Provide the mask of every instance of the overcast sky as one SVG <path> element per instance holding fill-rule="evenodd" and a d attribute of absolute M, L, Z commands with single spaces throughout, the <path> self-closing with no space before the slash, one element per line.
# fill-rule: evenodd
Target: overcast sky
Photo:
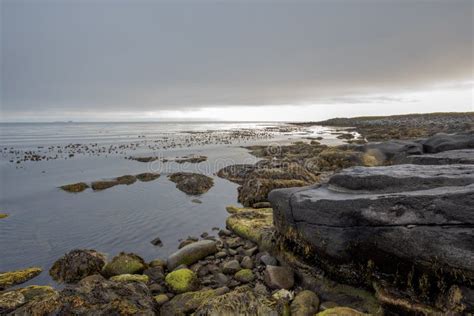
<path fill-rule="evenodd" d="M 473 57 L 474 1 L 349 1 L 201 1 L 75 0 L 1 0 L 1 121 L 206 119 L 231 120 L 315 120 L 338 116 L 444 111 L 473 111 L 474 85 L 474 70 Z"/>

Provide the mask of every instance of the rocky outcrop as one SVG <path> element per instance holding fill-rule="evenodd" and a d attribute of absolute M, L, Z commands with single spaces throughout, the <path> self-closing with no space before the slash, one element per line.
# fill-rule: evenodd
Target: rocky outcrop
<path fill-rule="evenodd" d="M 350 168 L 332 177 L 328 183 L 311 187 L 276 190 L 270 193 L 269 198 L 274 209 L 274 220 L 277 231 L 298 254 L 321 267 L 334 278 L 347 283 L 370 286 L 375 278 L 387 281 L 389 285 L 415 295 L 418 300 L 432 305 L 439 301 L 452 285 L 472 286 L 474 279 L 474 211 L 474 165 L 427 166 L 417 165 L 399 165 L 395 166 L 367 168 L 361 167 Z"/>
<path fill-rule="evenodd" d="M 176 183 L 176 187 L 181 191 L 187 194 L 192 195 L 199 195 L 204 193 L 210 190 L 214 184 L 213 179 L 205 175 L 201 174 L 185 172 L 177 172 L 179 173 L 174 173 L 169 176 L 170 181 Z"/>
<path fill-rule="evenodd" d="M 425 153 L 436 153 L 451 150 L 461 149 L 474 148 L 474 131 L 465 133 L 451 134 L 439 133 L 422 141 L 421 142 Z"/>
<path fill-rule="evenodd" d="M 415 155 L 411 155 L 406 158 L 406 163 L 414 164 L 429 165 L 457 164 L 474 164 L 474 149 L 463 149 L 459 150 L 453 150 L 431 154 Z"/>
<path fill-rule="evenodd" d="M 95 274 L 99 274 L 106 263 L 106 259 L 104 255 L 94 250 L 80 250 L 76 249 L 71 251 L 55 262 L 49 271 L 49 273 L 54 280 L 60 282 L 72 283 L 80 281 L 84 277 Z"/>

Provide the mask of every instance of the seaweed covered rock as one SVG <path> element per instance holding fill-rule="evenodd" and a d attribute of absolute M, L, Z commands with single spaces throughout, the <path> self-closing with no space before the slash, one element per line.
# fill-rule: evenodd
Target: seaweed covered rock
<path fill-rule="evenodd" d="M 146 267 L 146 265 L 143 259 L 137 255 L 132 253 L 125 253 L 123 252 L 113 258 L 112 261 L 106 264 L 102 272 L 106 277 L 109 277 L 117 275 L 126 274 L 138 274 L 144 271 Z"/>
<path fill-rule="evenodd" d="M 411 155 L 406 158 L 406 162 L 411 164 L 432 165 L 457 164 L 474 164 L 474 149 L 461 149 L 459 150 L 453 150 L 447 151 L 431 154 L 415 155 Z"/>
<path fill-rule="evenodd" d="M 203 240 L 195 242 L 183 247 L 176 252 L 169 256 L 167 260 L 167 266 L 169 270 L 172 270 L 179 266 L 183 264 L 188 265 L 192 264 L 205 257 L 213 254 L 217 252 L 217 245 L 215 241 L 209 240 Z"/>
<path fill-rule="evenodd" d="M 226 221 L 226 226 L 236 234 L 244 238 L 254 242 L 262 246 L 265 244 L 265 240 L 271 232 L 273 225 L 273 210 L 270 208 L 257 209 L 249 208 L 245 208 L 227 207 L 227 209 L 231 214 Z"/>
<path fill-rule="evenodd" d="M 87 276 L 100 273 L 105 265 L 106 259 L 104 255 L 94 250 L 88 250 L 90 249 L 82 250 L 77 249 L 71 251 L 56 261 L 50 269 L 49 273 L 54 280 L 58 282 L 74 283 L 79 281 L 83 278 Z"/>
<path fill-rule="evenodd" d="M 67 287 L 57 294 L 40 299 L 35 299 L 21 306 L 13 312 L 17 315 L 79 315 L 83 314 L 94 315 L 156 315 L 159 307 L 145 284 L 138 282 L 116 282 L 104 279 L 101 275 L 94 275 L 84 278 L 74 286 Z"/>
<path fill-rule="evenodd" d="M 187 292 L 194 291 L 198 288 L 199 284 L 198 278 L 194 272 L 188 269 L 180 269 L 171 272 L 165 276 L 165 280 L 166 284 L 171 291 L 175 293 L 183 293 Z"/>
<path fill-rule="evenodd" d="M 246 283 L 252 282 L 255 278 L 255 274 L 253 273 L 251 269 L 243 269 L 235 273 L 234 278 L 238 281 L 245 284 Z"/>
<path fill-rule="evenodd" d="M 150 173 L 149 172 L 145 173 L 137 174 L 136 177 L 139 181 L 143 182 L 147 182 L 155 180 L 159 178 L 160 176 L 160 174 L 158 173 Z"/>
<path fill-rule="evenodd" d="M 186 315 L 191 314 L 196 311 L 199 306 L 209 299 L 218 296 L 219 292 L 216 290 L 202 290 L 200 291 L 196 291 L 179 294 L 175 296 L 167 303 L 163 305 L 160 311 L 162 316 L 169 315 Z"/>
<path fill-rule="evenodd" d="M 135 274 L 122 274 L 120 275 L 116 275 L 110 278 L 111 281 L 122 282 L 141 282 L 146 284 L 149 280 L 149 278 L 147 275 Z"/>
<path fill-rule="evenodd" d="M 290 307 L 292 315 L 305 316 L 312 316 L 316 314 L 319 309 L 320 301 L 317 295 L 313 292 L 308 290 L 304 290 L 297 294 L 292 302 Z"/>
<path fill-rule="evenodd" d="M 214 183 L 212 178 L 202 174 L 185 172 L 177 172 L 179 173 L 174 173 L 169 176 L 169 178 L 172 182 L 176 183 L 176 187 L 183 192 L 190 195 L 200 195 L 210 190 L 214 184 Z"/>
<path fill-rule="evenodd" d="M 60 188 L 65 191 L 75 193 L 81 192 L 89 188 L 89 187 L 90 186 L 83 182 L 79 182 L 79 183 L 70 184 L 61 186 Z"/>
<path fill-rule="evenodd" d="M 0 273 L 0 290 L 1 290 L 20 284 L 25 282 L 35 277 L 41 273 L 43 269 L 36 267 L 29 268 L 20 270 L 5 272 Z"/>
<path fill-rule="evenodd" d="M 0 314 L 4 315 L 17 309 L 23 305 L 29 302 L 35 301 L 39 301 L 43 299 L 48 299 L 54 297 L 56 297 L 58 293 L 52 287 L 48 286 L 39 286 L 34 285 L 1 293 L 0 294 Z"/>

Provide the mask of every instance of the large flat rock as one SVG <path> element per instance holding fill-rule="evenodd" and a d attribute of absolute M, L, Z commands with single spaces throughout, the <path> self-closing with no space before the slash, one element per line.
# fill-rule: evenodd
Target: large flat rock
<path fill-rule="evenodd" d="M 342 191 L 352 190 L 379 193 L 401 192 L 415 190 L 421 190 L 446 186 L 462 186 L 474 183 L 474 165 L 440 165 L 432 166 L 407 164 L 382 167 L 354 167 L 346 169 L 331 177 L 329 181 L 329 185 L 333 190 Z"/>
<path fill-rule="evenodd" d="M 406 162 L 411 164 L 432 165 L 455 164 L 474 164 L 474 149 L 462 149 L 458 150 L 451 150 L 433 154 L 415 155 L 411 155 L 406 158 Z"/>
<path fill-rule="evenodd" d="M 474 131 L 469 132 L 456 134 L 451 134 L 439 133 L 426 139 L 422 140 L 423 149 L 425 153 L 436 153 L 450 150 L 465 149 L 474 148 Z"/>

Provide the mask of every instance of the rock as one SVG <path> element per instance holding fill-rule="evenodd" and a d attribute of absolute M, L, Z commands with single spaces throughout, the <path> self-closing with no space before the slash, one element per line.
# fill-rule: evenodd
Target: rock
<path fill-rule="evenodd" d="M 150 278 L 146 275 L 134 274 L 122 274 L 120 275 L 116 275 L 110 278 L 111 281 L 122 282 L 137 282 L 148 283 L 149 279 Z"/>
<path fill-rule="evenodd" d="M 154 267 L 160 267 L 164 270 L 166 267 L 166 261 L 161 259 L 155 259 L 151 261 L 148 265 L 153 268 Z"/>
<path fill-rule="evenodd" d="M 167 303 L 162 306 L 161 311 L 161 315 L 187 315 L 191 314 L 202 304 L 206 301 L 210 299 L 219 295 L 219 291 L 215 290 L 202 290 L 200 291 L 190 292 L 179 294 L 174 297 Z"/>
<path fill-rule="evenodd" d="M 252 282 L 255 278 L 255 276 L 251 269 L 243 269 L 235 273 L 234 278 L 238 281 L 242 283 L 247 283 Z"/>
<path fill-rule="evenodd" d="M 264 280 L 267 286 L 272 289 L 289 289 L 293 287 L 294 283 L 294 273 L 289 268 L 277 266 L 273 266 L 267 265 L 264 274 Z"/>
<path fill-rule="evenodd" d="M 169 270 L 173 270 L 173 269 L 181 264 L 185 264 L 190 265 L 205 257 L 213 254 L 217 252 L 217 244 L 215 241 L 207 240 L 200 240 L 202 241 L 195 242 L 180 249 L 169 257 L 167 261 L 167 266 Z"/>
<path fill-rule="evenodd" d="M 423 154 L 423 145 L 417 142 L 412 141 L 394 140 L 377 143 L 369 143 L 364 145 L 356 146 L 355 145 L 354 149 L 372 157 L 376 159 L 375 160 L 376 164 L 387 164 L 391 162 L 399 162 L 404 160 L 406 156 L 411 155 L 416 155 Z"/>
<path fill-rule="evenodd" d="M 107 277 L 124 274 L 140 274 L 146 267 L 144 260 L 139 256 L 132 253 L 123 253 L 123 252 L 113 258 L 111 262 L 107 263 L 103 270 L 103 274 Z"/>
<path fill-rule="evenodd" d="M 152 283 L 147 285 L 152 294 L 156 295 L 157 294 L 161 294 L 167 291 L 167 290 L 163 285 L 156 283 Z"/>
<path fill-rule="evenodd" d="M 245 206 L 250 206 L 254 204 L 267 201 L 267 198 L 270 191 L 281 188 L 298 187 L 308 185 L 309 183 L 302 180 L 284 179 L 275 180 L 271 179 L 267 179 L 251 178 L 245 182 L 242 186 L 238 188 L 238 202 Z"/>
<path fill-rule="evenodd" d="M 76 286 L 64 288 L 59 294 L 39 299 L 35 299 L 19 307 L 14 313 L 17 315 L 80 315 L 84 314 L 93 315 L 156 315 L 158 307 L 157 304 L 147 287 L 143 283 L 137 282 L 117 282 L 106 280 L 101 275 L 93 275 L 82 279 Z"/>
<path fill-rule="evenodd" d="M 0 293 L 0 314 L 5 315 L 9 312 L 14 310 L 25 303 L 26 301 L 24 295 L 18 291 L 8 291 L 10 292 Z"/>
<path fill-rule="evenodd" d="M 197 290 L 198 284 L 198 280 L 196 274 L 192 271 L 188 269 L 181 269 L 171 272 L 165 276 L 165 281 L 167 286 L 175 293 L 183 293 Z"/>
<path fill-rule="evenodd" d="M 178 249 L 180 249 L 197 241 L 195 240 L 190 239 L 186 239 L 182 241 L 181 241 L 179 245 L 178 244 Z"/>
<path fill-rule="evenodd" d="M 226 223 L 227 227 L 236 234 L 243 238 L 250 240 L 258 244 L 260 244 L 265 233 L 270 230 L 273 226 L 273 221 L 272 217 L 273 211 L 272 209 L 244 209 L 232 215 L 227 218 Z"/>
<path fill-rule="evenodd" d="M 249 256 L 245 256 L 242 260 L 241 264 L 242 268 L 247 269 L 252 269 L 254 265 L 253 266 L 253 261 Z"/>
<path fill-rule="evenodd" d="M 231 235 L 232 234 L 229 230 L 225 229 L 221 229 L 220 231 L 219 229 L 218 235 L 221 237 L 227 237 Z"/>
<path fill-rule="evenodd" d="M 474 183 L 474 165 L 446 165 L 432 166 L 404 164 L 405 165 L 398 165 L 379 167 L 354 167 L 346 169 L 332 176 L 329 181 L 329 189 L 337 191 L 353 190 L 360 191 L 365 191 L 373 193 L 388 193 L 429 189 L 438 187 L 449 186 L 464 186 Z"/>
<path fill-rule="evenodd" d="M 79 183 L 70 184 L 61 186 L 60 188 L 65 191 L 75 193 L 81 192 L 89 188 L 89 187 L 90 186 L 83 182 L 79 182 Z"/>
<path fill-rule="evenodd" d="M 198 199 L 192 199 L 191 202 L 194 203 L 198 204 L 202 204 L 202 201 Z"/>
<path fill-rule="evenodd" d="M 320 185 L 298 189 L 275 190 L 269 195 L 274 211 L 275 228 L 288 245 L 299 245 L 291 249 L 305 258 L 309 258 L 333 278 L 348 284 L 371 286 L 368 275 L 383 279 L 397 286 L 399 290 L 430 305 L 446 296 L 445 291 L 452 285 L 466 285 L 474 281 L 474 242 L 474 232 L 471 227 L 473 222 L 474 188 L 471 165 L 430 166 L 409 165 L 369 168 L 353 168 L 329 180 L 330 185 Z M 414 185 L 424 189 L 413 191 Z M 354 170 L 362 170 L 358 175 Z M 362 187 L 366 190 L 354 190 Z"/>
<path fill-rule="evenodd" d="M 229 278 L 224 274 L 219 272 L 214 274 L 213 277 L 216 283 L 217 283 L 221 286 L 223 286 L 227 284 L 229 280 Z"/>
<path fill-rule="evenodd" d="M 451 134 L 439 133 L 422 141 L 423 148 L 426 153 L 436 153 L 445 151 L 449 150 L 464 149 L 474 148 L 474 132 L 470 132 L 457 134 Z"/>
<path fill-rule="evenodd" d="M 176 183 L 176 187 L 183 192 L 190 195 L 199 195 L 204 193 L 208 191 L 213 185 L 213 179 L 207 176 L 202 174 L 183 172 L 177 172 L 179 173 L 174 173 L 169 176 L 169 178 L 172 182 Z"/>
<path fill-rule="evenodd" d="M 34 285 L 23 288 L 21 288 L 6 292 L 0 293 L 0 314 L 4 315 L 18 308 L 22 305 L 35 300 L 39 300 L 52 297 L 57 296 L 57 292 L 53 288 L 49 286 L 39 286 Z"/>
<path fill-rule="evenodd" d="M 406 162 L 411 164 L 432 165 L 457 164 L 474 164 L 474 149 L 464 149 L 460 150 L 453 150 L 441 152 L 433 154 L 411 155 L 406 158 Z"/>
<path fill-rule="evenodd" d="M 54 280 L 58 282 L 73 283 L 80 281 L 84 277 L 95 274 L 100 274 L 106 262 L 106 256 L 94 250 L 87 249 L 83 250 L 77 249 L 71 251 L 56 261 L 50 269 L 49 273 Z"/>
<path fill-rule="evenodd" d="M 129 185 L 134 183 L 138 180 L 137 179 L 135 176 L 131 175 L 125 175 L 123 176 L 117 177 L 115 180 L 117 184 L 122 185 Z"/>
<path fill-rule="evenodd" d="M 95 191 L 99 191 L 107 189 L 112 187 L 118 184 L 115 180 L 108 180 L 104 181 L 95 181 L 91 183 L 91 188 Z"/>
<path fill-rule="evenodd" d="M 277 301 L 283 301 L 286 303 L 294 299 L 294 294 L 291 290 L 291 292 L 285 289 L 281 289 L 272 294 L 272 298 L 276 300 Z"/>
<path fill-rule="evenodd" d="M 246 178 L 250 175 L 249 174 L 257 168 L 257 166 L 252 164 L 237 164 L 235 165 L 231 165 L 223 168 L 218 171 L 217 174 L 218 177 L 223 178 L 235 183 L 240 184 L 240 185 L 244 183 Z"/>
<path fill-rule="evenodd" d="M 163 268 L 160 266 L 156 266 L 154 267 L 150 267 L 143 271 L 143 275 L 145 275 L 149 277 L 149 279 L 155 282 L 161 282 L 164 278 Z"/>
<path fill-rule="evenodd" d="M 7 272 L 0 273 L 0 291 L 5 289 L 25 282 L 35 277 L 41 273 L 43 269 L 36 267 L 33 267 L 25 269 Z"/>
<path fill-rule="evenodd" d="M 203 162 L 207 160 L 207 158 L 206 156 L 202 156 L 190 155 L 191 156 L 187 156 L 175 159 L 174 161 L 180 164 L 187 163 L 198 163 Z"/>
<path fill-rule="evenodd" d="M 266 296 L 269 294 L 268 291 L 267 287 L 263 284 L 259 282 L 258 281 L 255 285 L 254 292 L 259 295 Z"/>
<path fill-rule="evenodd" d="M 223 251 L 219 251 L 221 252 L 217 252 L 215 255 L 215 257 L 219 259 L 223 258 L 227 256 L 227 253 Z"/>
<path fill-rule="evenodd" d="M 270 300 L 267 297 L 254 293 L 249 286 L 242 286 L 226 294 L 207 299 L 199 306 L 194 314 L 195 316 L 216 315 L 258 315 L 275 316 L 279 315 L 279 309 L 276 303 Z"/>
<path fill-rule="evenodd" d="M 268 202 L 258 202 L 260 203 L 256 203 L 251 206 L 254 208 L 271 208 L 271 204 Z"/>
<path fill-rule="evenodd" d="M 0 213 L 0 219 L 2 219 L 8 217 L 8 214 L 2 213 Z"/>
<path fill-rule="evenodd" d="M 223 264 L 223 268 L 222 269 L 225 274 L 234 274 L 241 269 L 239 262 L 236 260 L 230 260 L 232 261 L 228 261 Z"/>
<path fill-rule="evenodd" d="M 291 315 L 311 316 L 315 315 L 319 309 L 320 301 L 317 295 L 313 292 L 308 290 L 304 290 L 297 294 L 291 304 Z"/>
<path fill-rule="evenodd" d="M 147 182 L 155 180 L 159 178 L 160 176 L 160 174 L 158 173 L 150 173 L 146 173 L 137 174 L 135 178 L 142 182 Z"/>
<path fill-rule="evenodd" d="M 277 259 L 267 254 L 265 254 L 261 256 L 260 259 L 261 262 L 266 265 L 274 266 L 278 265 Z"/>
<path fill-rule="evenodd" d="M 335 307 L 323 311 L 316 314 L 316 316 L 360 316 L 367 315 L 367 316 L 370 314 L 365 314 L 351 308 L 345 307 Z"/>
<path fill-rule="evenodd" d="M 161 159 L 158 157 L 128 157 L 128 159 L 133 160 L 140 162 L 150 162 L 155 161 Z"/>
<path fill-rule="evenodd" d="M 154 298 L 158 305 L 160 305 L 160 306 L 168 302 L 169 300 L 168 296 L 164 294 L 161 294 L 154 296 Z"/>
<path fill-rule="evenodd" d="M 340 306 L 335 302 L 331 301 L 327 301 L 320 304 L 320 310 L 322 311 L 332 308 Z"/>
<path fill-rule="evenodd" d="M 160 238 L 158 237 L 157 237 L 151 241 L 152 244 L 156 246 L 160 246 L 159 247 L 163 246 L 163 244 Z"/>

